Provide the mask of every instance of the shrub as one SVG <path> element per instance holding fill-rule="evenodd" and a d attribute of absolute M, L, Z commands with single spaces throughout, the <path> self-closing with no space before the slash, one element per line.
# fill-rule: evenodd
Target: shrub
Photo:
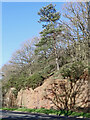
<path fill-rule="evenodd" d="M 76 63 L 66 65 L 61 69 L 61 73 L 64 78 L 67 77 L 68 77 L 73 80 L 78 80 L 83 73 L 85 68 L 86 67 L 82 64 L 84 63 L 78 62 L 74 62 Z"/>
<path fill-rule="evenodd" d="M 40 72 L 44 78 L 46 78 L 52 75 L 55 67 L 54 65 L 48 65 L 47 68 L 46 66 L 42 72 Z"/>
<path fill-rule="evenodd" d="M 28 78 L 27 79 L 26 86 L 28 87 L 32 87 L 30 88 L 34 89 L 39 86 L 42 85 L 44 78 L 40 73 L 36 73 L 34 74 Z"/>
<path fill-rule="evenodd" d="M 88 118 L 90 118 L 90 113 L 86 113 L 84 116 Z"/>

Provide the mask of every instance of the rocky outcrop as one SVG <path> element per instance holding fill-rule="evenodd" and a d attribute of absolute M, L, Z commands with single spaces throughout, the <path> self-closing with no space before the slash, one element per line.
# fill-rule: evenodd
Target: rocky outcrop
<path fill-rule="evenodd" d="M 46 98 L 51 98 L 51 97 L 53 98 L 54 97 L 52 93 L 51 94 L 52 85 L 55 84 L 59 85 L 66 84 L 67 84 L 67 80 L 57 79 L 55 80 L 51 78 L 53 77 L 48 78 L 50 79 L 45 80 L 45 83 L 44 81 L 43 85 L 40 86 L 33 90 L 34 89 L 28 88 L 30 89 L 20 90 L 17 97 L 17 104 L 19 107 L 23 106 L 21 107 L 34 108 L 44 108 L 48 109 L 52 108 L 56 108 L 56 107 L 50 99 L 46 99 L 45 95 L 46 96 L 49 96 Z M 87 107 L 88 103 L 87 105 L 87 87 L 88 85 L 86 80 L 83 84 L 80 85 L 82 85 L 80 89 L 83 90 L 79 92 L 81 93 L 77 95 L 76 98 L 76 105 L 79 106 L 83 107 Z M 62 89 L 60 93 L 63 94 L 61 92 L 63 92 L 63 90 Z M 76 88 L 78 88 L 77 86 Z"/>
<path fill-rule="evenodd" d="M 53 82 L 51 78 L 50 78 L 46 80 L 42 86 L 35 88 L 37 89 L 32 90 L 31 88 L 24 90 L 20 90 L 19 94 L 18 92 L 17 101 L 17 105 L 20 107 L 21 106 L 29 108 L 45 108 L 50 109 L 51 107 L 55 107 L 53 103 L 50 101 L 46 99 L 45 100 L 45 96 L 44 98 L 45 94 L 50 94 L 48 93 L 50 92 L 46 93 L 45 90 L 45 89 L 50 88 L 51 88 L 51 86 L 52 82 Z"/>
<path fill-rule="evenodd" d="M 16 88 L 10 88 L 8 92 L 6 94 L 4 100 L 4 106 L 9 108 L 10 107 L 16 107 L 16 98 L 13 92 L 15 89 Z"/>
<path fill-rule="evenodd" d="M 55 78 L 57 79 L 53 79 L 53 76 L 51 76 L 51 77 L 45 80 L 43 84 L 43 85 L 40 86 L 33 90 L 32 88 L 22 90 L 24 89 L 22 89 L 18 92 L 17 99 L 15 96 L 13 92 L 14 88 L 11 88 L 7 93 L 5 97 L 5 101 L 6 107 L 10 107 L 10 106 L 12 107 L 17 105 L 19 107 L 34 108 L 44 108 L 48 109 L 52 108 L 56 108 L 56 107 L 53 103 L 53 102 L 48 99 L 45 98 L 45 96 L 49 96 L 49 98 L 52 97 L 53 99 L 53 96 L 51 92 L 51 90 L 53 83 L 55 83 L 59 85 L 63 83 L 66 84 L 67 82 L 68 81 L 60 78 L 60 79 Z M 76 101 L 78 104 L 78 106 L 87 107 L 87 91 L 88 91 L 87 87 L 88 85 L 86 80 L 84 85 L 83 83 L 82 90 L 81 94 L 77 96 L 77 101 Z M 63 92 L 62 90 L 61 92 Z"/>

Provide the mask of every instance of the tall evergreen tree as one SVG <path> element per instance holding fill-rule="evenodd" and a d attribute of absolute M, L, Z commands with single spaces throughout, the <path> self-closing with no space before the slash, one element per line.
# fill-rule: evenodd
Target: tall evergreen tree
<path fill-rule="evenodd" d="M 59 69 L 58 55 L 57 50 L 58 46 L 57 44 L 58 40 L 57 38 L 61 31 L 61 27 L 59 21 L 60 17 L 60 13 L 56 11 L 55 6 L 55 5 L 50 4 L 40 9 L 40 12 L 39 10 L 38 14 L 40 17 L 40 18 L 39 22 L 41 23 L 45 23 L 43 24 L 42 24 L 43 30 L 39 33 L 41 34 L 41 38 L 40 42 L 35 46 L 38 46 L 36 50 L 37 53 L 44 54 L 46 58 L 50 55 L 49 54 L 53 52 L 56 60 L 56 66 L 58 71 Z"/>

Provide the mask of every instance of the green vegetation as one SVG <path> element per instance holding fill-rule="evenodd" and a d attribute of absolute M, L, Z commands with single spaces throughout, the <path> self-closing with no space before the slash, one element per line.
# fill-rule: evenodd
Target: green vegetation
<path fill-rule="evenodd" d="M 85 68 L 84 64 L 81 62 L 76 62 L 72 64 L 67 64 L 61 68 L 61 73 L 64 78 L 67 77 L 68 78 L 69 76 L 70 80 L 74 81 L 80 79 L 80 77 L 83 73 Z"/>
<path fill-rule="evenodd" d="M 80 117 L 81 116 L 85 118 L 90 118 L 90 113 L 86 113 L 80 112 L 81 113 L 70 111 L 61 110 L 47 109 L 43 108 L 39 109 L 34 109 L 20 108 L 2 108 L 2 110 L 13 111 L 27 112 L 34 113 L 42 113 L 46 114 L 50 115 L 49 114 L 55 115 L 59 115 L 63 116 L 61 115 L 66 116 L 74 116 L 72 117 L 76 116 L 74 117 Z"/>
<path fill-rule="evenodd" d="M 40 32 L 41 36 L 42 36 L 41 39 L 37 45 L 36 43 L 37 49 L 35 51 L 37 54 L 45 56 L 46 60 L 49 56 L 48 55 L 48 51 L 49 53 L 50 55 L 53 51 L 53 55 L 55 56 L 56 63 L 56 67 L 58 71 L 59 69 L 58 55 L 57 52 L 57 38 L 59 32 L 60 34 L 62 26 L 58 24 L 61 22 L 59 22 L 60 18 L 60 13 L 56 11 L 55 6 L 56 5 L 50 4 L 48 5 L 44 7 L 42 7 L 38 13 L 38 14 L 40 17 L 39 22 L 42 23 L 43 31 Z"/>
<path fill-rule="evenodd" d="M 54 74 L 53 78 L 56 79 L 60 79 L 65 80 L 61 78 L 60 77 L 62 74 L 63 78 L 67 78 L 68 84 L 69 85 L 63 84 L 62 85 L 62 86 L 54 84 L 52 87 L 54 98 L 50 99 L 52 101 L 56 104 L 57 102 L 57 106 L 59 110 L 60 108 L 60 103 L 63 107 L 61 108 L 64 110 L 74 110 L 77 108 L 76 101 L 76 96 L 79 96 L 85 89 L 84 87 L 82 90 L 81 86 L 85 85 L 85 81 L 88 77 L 90 72 L 90 64 L 88 64 L 89 58 L 89 53 L 87 52 L 90 48 L 89 43 L 88 27 L 89 23 L 87 19 L 88 14 L 87 16 L 88 11 L 87 7 L 87 3 L 77 2 L 79 3 L 73 3 L 67 4 L 64 6 L 64 10 L 62 14 L 56 10 L 55 5 L 51 4 L 48 5 L 43 7 L 39 10 L 38 14 L 40 18 L 38 22 L 42 24 L 42 30 L 40 33 L 40 37 L 36 37 L 24 43 L 23 44 L 20 49 L 17 50 L 12 56 L 10 60 L 7 64 L 2 67 L 2 84 L 3 102 L 3 106 L 5 106 L 5 96 L 9 89 L 13 87 L 15 89 L 13 92 L 16 98 L 18 93 L 21 89 L 31 88 L 34 89 L 37 87 L 42 85 L 45 79 L 53 75 Z M 84 74 L 84 72 L 88 72 L 87 73 L 86 77 L 82 77 Z M 43 109 L 42 110 L 42 111 L 47 113 L 50 111 Z M 58 86 L 62 92 L 62 95 L 59 90 L 57 87 Z M 13 107 L 10 103 L 8 107 Z M 86 66 L 88 69 L 88 71 L 85 71 Z M 41 110 L 37 110 L 38 113 Z M 67 114 L 71 114 L 69 111 Z M 86 102 L 84 99 L 84 103 Z M 78 5 L 78 10 L 77 8 Z M 67 113 L 62 113 L 65 114 Z"/>
<path fill-rule="evenodd" d="M 17 96 L 18 91 L 23 88 L 23 89 L 28 88 L 32 87 L 30 88 L 35 89 L 37 87 L 42 85 L 45 78 L 47 78 L 55 73 L 53 72 L 54 66 L 52 65 L 50 65 L 46 67 L 45 66 L 44 70 L 37 72 L 29 76 L 24 76 L 26 75 L 22 72 L 18 77 L 17 79 L 17 76 L 11 76 L 10 78 L 5 85 L 3 85 L 2 89 L 4 95 L 6 90 L 6 92 L 7 92 L 9 88 L 13 87 L 16 89 L 12 92 L 16 95 L 14 96 Z"/>
<path fill-rule="evenodd" d="M 33 90 L 34 89 L 39 86 L 42 85 L 44 78 L 41 74 L 37 73 L 34 74 L 28 78 L 27 78 L 26 82 L 27 80 L 26 85 L 26 87 L 30 88 L 30 86 Z"/>

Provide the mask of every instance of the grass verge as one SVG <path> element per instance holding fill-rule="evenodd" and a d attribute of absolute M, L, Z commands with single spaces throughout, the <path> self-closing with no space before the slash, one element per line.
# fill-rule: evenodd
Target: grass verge
<path fill-rule="evenodd" d="M 41 113 L 51 115 L 49 114 L 56 115 L 67 116 L 80 117 L 86 118 L 90 118 L 90 113 L 86 113 L 80 112 L 81 113 L 70 111 L 61 110 L 47 109 L 43 108 L 39 109 L 34 109 L 20 108 L 3 108 L 0 110 L 14 111 L 26 112 L 33 113 Z"/>

